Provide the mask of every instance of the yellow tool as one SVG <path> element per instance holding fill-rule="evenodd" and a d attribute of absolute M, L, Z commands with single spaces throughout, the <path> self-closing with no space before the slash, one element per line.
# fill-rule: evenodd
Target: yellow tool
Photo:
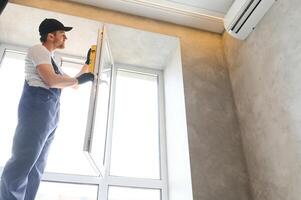
<path fill-rule="evenodd" d="M 89 72 L 94 73 L 95 62 L 96 58 L 96 51 L 97 47 L 96 45 L 92 45 L 91 47 L 90 58 L 89 68 Z"/>

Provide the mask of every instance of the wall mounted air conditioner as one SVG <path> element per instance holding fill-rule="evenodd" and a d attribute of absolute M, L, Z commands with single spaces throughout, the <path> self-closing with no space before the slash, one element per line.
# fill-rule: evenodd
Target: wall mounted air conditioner
<path fill-rule="evenodd" d="M 257 24 L 265 14 L 275 1 L 276 0 L 235 0 L 235 1 L 227 13 L 224 19 L 224 26 L 226 31 L 232 36 L 238 39 L 244 40 L 250 34 Z"/>

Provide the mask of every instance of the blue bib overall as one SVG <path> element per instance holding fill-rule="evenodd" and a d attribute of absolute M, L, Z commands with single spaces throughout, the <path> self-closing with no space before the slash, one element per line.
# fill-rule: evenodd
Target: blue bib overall
<path fill-rule="evenodd" d="M 18 108 L 18 123 L 13 140 L 12 155 L 6 164 L 3 171 L 1 179 L 0 192 L 0 200 L 34 200 L 45 168 L 50 145 L 54 138 L 54 134 L 59 120 L 60 98 L 61 90 L 53 88 L 47 89 L 40 87 L 33 87 L 28 85 L 25 80 L 23 91 Z M 56 73 L 60 74 L 57 67 L 53 61 L 52 62 Z"/>

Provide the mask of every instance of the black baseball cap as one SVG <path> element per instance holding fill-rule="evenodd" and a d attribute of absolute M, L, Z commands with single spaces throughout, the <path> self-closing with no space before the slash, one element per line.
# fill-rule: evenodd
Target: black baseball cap
<path fill-rule="evenodd" d="M 47 18 L 43 20 L 39 26 L 39 31 L 40 35 L 42 35 L 56 31 L 61 30 L 65 31 L 69 31 L 74 27 L 65 27 L 62 23 L 55 19 Z"/>

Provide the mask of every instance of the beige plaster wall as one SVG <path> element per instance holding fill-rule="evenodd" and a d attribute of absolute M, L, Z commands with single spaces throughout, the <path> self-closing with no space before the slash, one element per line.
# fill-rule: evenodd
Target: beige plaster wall
<path fill-rule="evenodd" d="M 262 20 L 246 41 L 240 41 L 233 39 L 224 33 L 224 46 L 229 68 L 230 77 L 238 112 L 242 135 L 244 150 L 246 158 L 254 200 L 300 200 L 301 190 L 301 147 L 300 143 L 301 133 L 301 39 L 301 28 L 300 24 L 301 18 L 301 1 L 297 0 L 289 0 L 285 1 L 277 1 Z"/>
<path fill-rule="evenodd" d="M 104 22 L 122 25 L 153 32 L 155 32 L 180 37 L 183 68 L 189 141 L 192 177 L 194 200 L 245 200 L 250 199 L 248 179 L 244 159 L 242 152 L 240 133 L 238 122 L 236 117 L 235 108 L 228 75 L 228 71 L 224 61 L 224 56 L 221 35 L 211 33 L 176 25 L 130 15 L 73 3 L 65 1 L 42 0 L 12 0 L 11 2 L 82 17 Z"/>

